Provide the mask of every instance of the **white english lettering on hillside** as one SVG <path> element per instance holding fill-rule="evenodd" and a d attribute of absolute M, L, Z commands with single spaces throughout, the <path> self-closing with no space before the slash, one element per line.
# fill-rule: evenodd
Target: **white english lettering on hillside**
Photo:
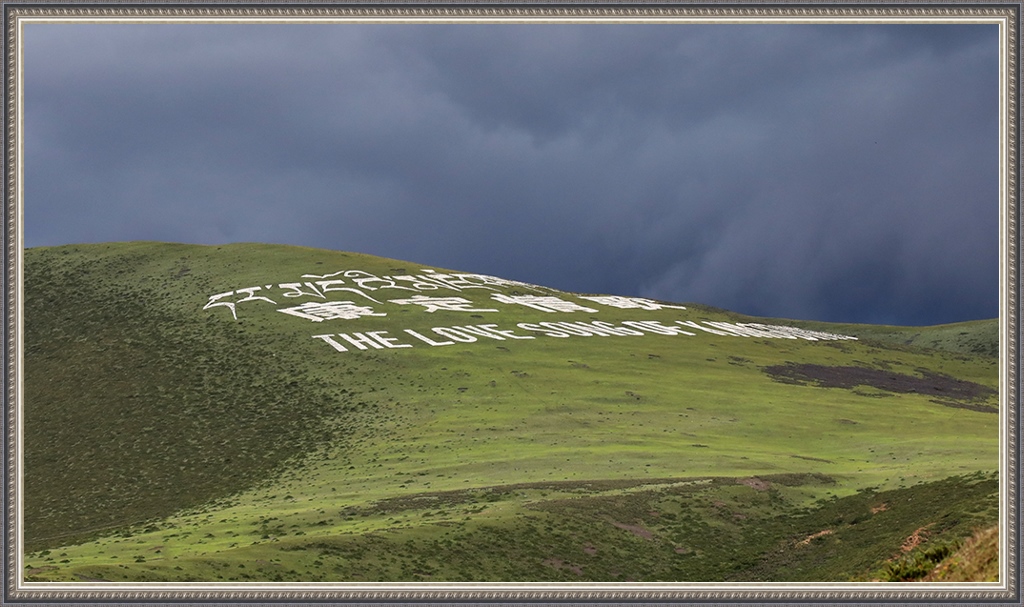
<path fill-rule="evenodd" d="M 387 337 L 388 331 L 374 331 L 365 333 L 355 332 L 350 334 L 344 333 L 333 335 L 329 334 L 311 336 L 316 339 L 321 339 L 338 351 L 343 352 L 349 351 L 347 346 L 334 339 L 335 336 L 341 338 L 349 346 L 353 346 L 359 350 L 393 348 L 409 348 L 413 345 L 398 342 L 397 338 Z"/>
<path fill-rule="evenodd" d="M 547 321 L 536 323 L 516 323 L 519 330 L 555 338 L 586 337 L 637 337 L 651 334 L 669 336 L 696 336 L 697 334 L 678 327 L 669 326 L 655 320 L 627 320 L 616 325 L 602 321 Z M 713 321 L 704 321 L 706 325 L 700 325 L 691 321 L 676 321 L 681 325 L 697 328 L 718 335 L 740 338 L 799 339 L 814 341 L 825 340 L 857 340 L 855 337 L 801 329 L 793 327 L 757 324 L 738 324 Z M 513 330 L 499 328 L 497 324 L 481 324 L 443 327 L 432 327 L 429 331 L 434 335 L 425 335 L 419 331 L 405 328 L 406 333 L 430 347 L 444 347 L 478 342 L 482 338 L 503 341 L 507 339 L 536 339 L 533 335 L 518 334 Z M 398 344 L 394 338 L 386 338 L 390 344 L 376 335 L 387 334 L 387 331 L 364 333 L 343 333 L 311 336 L 325 342 L 339 352 L 349 351 L 343 342 L 353 345 L 359 349 L 406 348 L 415 344 Z"/>
<path fill-rule="evenodd" d="M 712 334 L 722 336 L 736 336 L 736 334 L 723 331 L 703 326 L 698 324 L 693 321 L 676 321 L 678 324 L 694 328 Z"/>
<path fill-rule="evenodd" d="M 477 338 L 473 335 L 464 331 L 464 329 L 459 327 L 441 327 L 437 328 L 433 328 L 432 331 L 440 336 L 449 338 L 455 342 L 466 343 L 472 343 L 477 341 Z"/>
<path fill-rule="evenodd" d="M 645 331 L 666 335 L 677 335 L 679 334 L 693 336 L 694 334 L 678 328 L 664 325 L 657 321 L 625 321 L 622 324 L 636 328 Z"/>
<path fill-rule="evenodd" d="M 857 337 L 792 327 L 767 325 L 755 323 L 749 323 L 738 326 L 745 327 L 750 327 L 777 334 L 781 337 L 786 337 L 790 336 L 811 341 L 820 340 L 830 341 L 835 340 L 857 340 Z"/>

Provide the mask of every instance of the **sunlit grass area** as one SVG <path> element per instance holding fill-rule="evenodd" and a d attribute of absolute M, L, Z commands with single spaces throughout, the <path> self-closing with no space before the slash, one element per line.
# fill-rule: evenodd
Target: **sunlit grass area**
<path fill-rule="evenodd" d="M 477 277 L 431 283 L 430 275 L 460 275 L 439 268 L 349 253 L 257 244 L 210 247 L 150 242 L 29 249 L 25 261 L 25 573 L 27 580 L 312 581 L 655 581 L 872 579 L 916 532 L 923 544 L 958 541 L 997 519 L 998 398 L 995 320 L 913 329 L 755 319 L 695 304 L 614 300 Z M 813 339 L 742 330 L 748 323 L 811 329 L 853 339 Z M 461 299 L 433 312 L 418 297 Z M 309 307 L 310 303 L 343 301 L 349 306 Z"/>

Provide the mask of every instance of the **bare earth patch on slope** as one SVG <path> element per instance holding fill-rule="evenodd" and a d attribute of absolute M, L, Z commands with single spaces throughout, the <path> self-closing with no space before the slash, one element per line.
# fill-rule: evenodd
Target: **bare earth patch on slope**
<path fill-rule="evenodd" d="M 922 369 L 918 371 L 918 375 L 911 375 L 888 370 L 854 366 L 832 366 L 791 363 L 766 367 L 762 370 L 776 381 L 786 383 L 851 389 L 860 386 L 866 386 L 894 393 L 913 393 L 943 399 L 932 401 L 942 405 L 986 412 L 997 412 L 996 408 L 981 403 L 998 392 L 994 389 L 977 383 Z"/>

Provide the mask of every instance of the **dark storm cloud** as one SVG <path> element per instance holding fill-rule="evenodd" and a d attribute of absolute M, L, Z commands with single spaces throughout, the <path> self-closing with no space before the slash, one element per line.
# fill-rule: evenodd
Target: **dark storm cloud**
<path fill-rule="evenodd" d="M 29 25 L 26 36 L 26 244 L 146 239 L 197 242 L 268 241 L 358 251 L 520 279 L 572 290 L 619 293 L 706 303 L 755 314 L 836 320 L 922 324 L 996 316 L 998 251 L 997 28 L 983 25 L 358 25 Z"/>

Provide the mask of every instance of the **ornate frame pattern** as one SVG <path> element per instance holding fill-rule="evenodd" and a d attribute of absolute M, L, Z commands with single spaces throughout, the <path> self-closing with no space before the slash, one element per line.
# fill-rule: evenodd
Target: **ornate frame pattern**
<path fill-rule="evenodd" d="M 843 603 L 1020 604 L 1020 420 L 1019 177 L 1020 169 L 1018 84 L 1022 3 L 1012 2 L 960 2 L 884 3 L 859 0 L 842 4 L 782 2 L 771 4 L 743 1 L 726 4 L 669 2 L 647 3 L 583 2 L 458 2 L 430 0 L 426 3 L 355 0 L 330 4 L 291 0 L 286 4 L 222 0 L 218 3 L 108 2 L 3 1 L 4 105 L 3 261 L 3 373 L 0 385 L 3 395 L 3 516 L 0 520 L 3 542 L 3 597 L 4 603 L 168 603 L 335 602 L 358 603 L 558 603 L 567 605 L 592 602 L 639 603 L 699 602 L 728 603 Z M 431 20 L 470 18 L 477 20 L 685 20 L 692 21 L 791 20 L 983 20 L 1001 25 L 1001 99 L 1000 356 L 1002 465 L 1001 486 L 1003 581 L 996 585 L 845 584 L 678 585 L 492 584 L 226 584 L 26 584 L 21 580 L 18 538 L 20 493 L 19 424 L 22 188 L 20 157 L 23 136 L 20 49 L 21 24 L 27 19 L 58 19 L 111 18 L 142 21 L 156 17 L 205 22 L 231 18 L 379 20 L 398 17 Z"/>

